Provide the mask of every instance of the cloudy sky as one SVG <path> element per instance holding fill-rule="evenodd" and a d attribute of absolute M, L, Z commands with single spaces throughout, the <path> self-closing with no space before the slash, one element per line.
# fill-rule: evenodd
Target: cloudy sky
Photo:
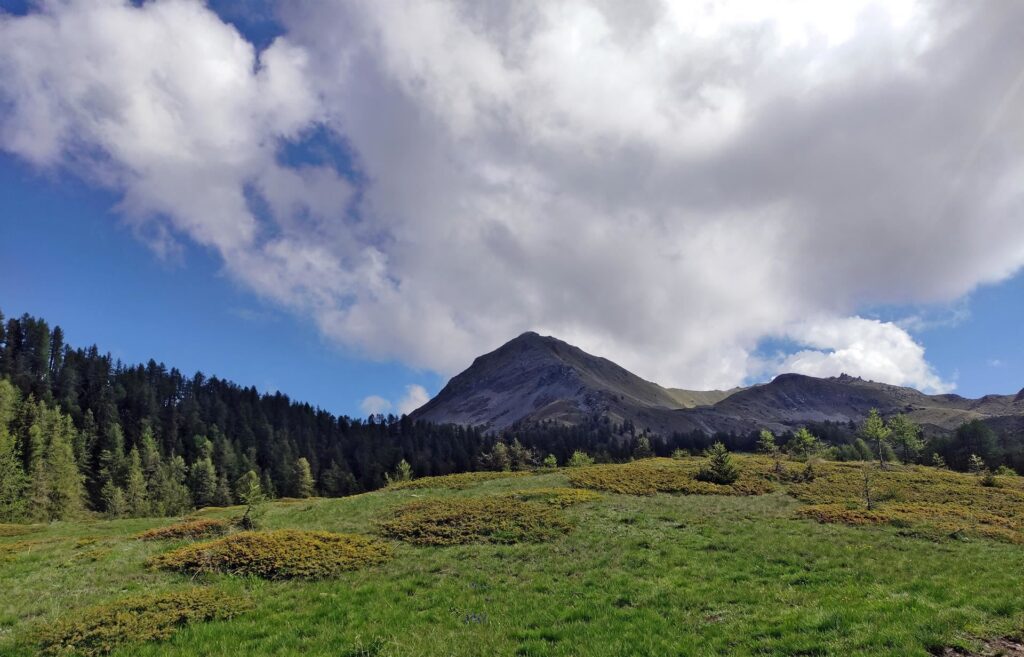
<path fill-rule="evenodd" d="M 156 356 L 184 368 L 199 368 L 351 413 L 411 409 L 477 356 L 527 329 L 555 335 L 663 384 L 691 388 L 731 387 L 792 370 L 825 377 L 843 372 L 935 392 L 1012 392 L 1024 385 L 1024 354 L 1019 337 L 1024 315 L 1024 4 L 1015 0 L 834 0 L 543 0 L 538 2 L 346 0 L 260 2 L 175 0 L 0 0 L 0 306 L 7 314 L 30 312 L 63 324 L 73 342 L 99 344 L 130 361 Z"/>

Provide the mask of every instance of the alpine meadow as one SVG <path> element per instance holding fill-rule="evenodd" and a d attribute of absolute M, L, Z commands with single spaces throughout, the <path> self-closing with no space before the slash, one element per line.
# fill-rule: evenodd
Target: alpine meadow
<path fill-rule="evenodd" d="M 0 0 L 0 657 L 1024 657 L 1024 3 L 1012 0 L 419 0 Z"/>

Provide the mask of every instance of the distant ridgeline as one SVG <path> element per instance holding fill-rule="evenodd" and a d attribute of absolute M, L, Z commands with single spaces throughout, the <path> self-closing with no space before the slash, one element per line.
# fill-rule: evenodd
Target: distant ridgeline
<path fill-rule="evenodd" d="M 483 469 L 526 469 L 552 454 L 561 465 L 578 449 L 604 461 L 619 461 L 646 455 L 668 455 L 677 449 L 698 453 L 717 440 L 734 450 L 753 451 L 757 433 L 707 435 L 698 431 L 655 437 L 628 421 L 618 425 L 598 416 L 572 426 L 549 422 L 512 426 L 499 432 L 379 415 L 364 420 L 335 415 L 277 393 L 272 395 L 199 373 L 190 377 L 151 360 L 145 365 L 125 365 L 94 347 L 83 349 L 65 345 L 62 329 L 27 315 L 5 321 L 0 312 L 0 521 L 61 519 L 91 510 L 113 516 L 178 515 L 195 507 L 235 504 L 237 483 L 252 470 L 269 496 L 347 495 L 379 488 L 404 459 L 417 477 Z M 938 452 L 952 467 L 966 467 L 966 455 L 977 453 L 992 464 L 1005 463 L 1024 471 L 1024 455 L 1019 438 L 997 435 L 982 425 L 929 445 L 917 458 L 927 463 Z M 814 425 L 810 429 L 826 442 L 841 447 L 838 456 L 857 457 L 852 425 Z"/>

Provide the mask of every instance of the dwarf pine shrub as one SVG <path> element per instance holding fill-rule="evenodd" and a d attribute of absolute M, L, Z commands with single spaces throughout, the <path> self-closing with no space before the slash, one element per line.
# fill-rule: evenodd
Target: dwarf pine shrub
<path fill-rule="evenodd" d="M 596 492 L 584 489 L 559 487 L 539 488 L 514 491 L 504 496 L 523 501 L 538 501 L 562 507 L 599 500 L 601 496 Z"/>
<path fill-rule="evenodd" d="M 421 545 L 450 545 L 480 542 L 506 544 L 549 540 L 567 532 L 572 527 L 555 505 L 529 501 L 522 501 L 504 495 L 492 497 L 422 501 L 408 505 L 398 510 L 392 518 L 379 523 L 379 531 L 383 536 Z"/>
<path fill-rule="evenodd" d="M 226 595 L 220 591 L 202 588 L 192 588 L 187 590 L 128 598 L 88 608 L 43 630 L 39 640 L 40 653 L 44 655 L 80 655 L 86 657 L 106 655 L 121 645 L 168 639 L 175 630 L 189 623 L 228 619 L 248 609 L 250 605 L 246 600 Z"/>
<path fill-rule="evenodd" d="M 483 482 L 498 479 L 527 476 L 533 473 L 522 471 L 518 472 L 504 471 L 476 471 L 447 475 L 423 477 L 406 481 L 398 481 L 390 483 L 387 488 L 391 490 L 414 489 L 427 489 L 440 488 L 458 490 L 469 488 Z"/>
<path fill-rule="evenodd" d="M 229 531 L 230 525 L 227 521 L 219 519 L 200 518 L 181 522 L 167 526 L 155 528 L 143 532 L 136 537 L 141 540 L 190 539 L 206 538 L 223 535 Z"/>
<path fill-rule="evenodd" d="M 655 458 L 623 464 L 607 464 L 567 470 L 570 483 L 575 487 L 631 495 L 653 495 L 657 493 L 701 494 L 722 495 L 757 495 L 771 492 L 775 487 L 768 479 L 768 467 L 750 459 L 742 470 L 738 470 L 738 479 L 728 486 L 697 480 L 698 461 Z"/>
<path fill-rule="evenodd" d="M 194 544 L 153 557 L 149 562 L 152 567 L 191 574 L 218 573 L 255 576 L 266 579 L 323 579 L 362 567 L 378 564 L 391 557 L 391 549 L 387 544 L 368 537 L 317 531 L 279 530 L 268 532 L 241 532 L 213 541 Z"/>

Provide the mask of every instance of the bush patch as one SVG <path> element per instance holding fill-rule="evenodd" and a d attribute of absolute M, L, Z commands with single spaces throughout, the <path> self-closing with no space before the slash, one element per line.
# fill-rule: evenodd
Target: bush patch
<path fill-rule="evenodd" d="M 551 539 L 568 532 L 571 526 L 556 506 L 548 503 L 522 501 L 504 495 L 479 498 L 422 501 L 410 504 L 398 510 L 393 518 L 379 523 L 379 530 L 385 536 L 420 545 L 451 545 L 481 542 L 509 544 L 521 542 L 538 542 Z"/>
<path fill-rule="evenodd" d="M 164 640 L 170 637 L 176 629 L 190 623 L 228 619 L 249 608 L 249 603 L 243 599 L 227 596 L 223 592 L 202 588 L 194 588 L 183 591 L 127 598 L 107 604 L 90 607 L 77 614 L 75 618 L 61 621 L 41 632 L 39 643 L 42 655 L 74 654 L 89 657 L 108 654 L 121 645 L 125 644 Z"/>
<path fill-rule="evenodd" d="M 446 475 L 423 477 L 405 481 L 394 482 L 387 487 L 388 490 L 439 488 L 462 490 L 490 480 L 529 476 L 534 473 L 526 471 L 477 471 Z"/>
<path fill-rule="evenodd" d="M 586 489 L 562 487 L 551 487 L 519 490 L 508 493 L 502 496 L 523 501 L 533 501 L 544 502 L 555 506 L 562 507 L 599 500 L 601 496 L 596 492 Z"/>
<path fill-rule="evenodd" d="M 220 573 L 257 576 L 266 579 L 322 579 L 336 576 L 343 572 L 381 563 L 390 557 L 392 549 L 386 544 L 368 537 L 317 531 L 280 530 L 268 532 L 240 532 L 217 540 L 190 545 L 153 557 L 149 563 L 155 567 L 189 574 Z"/>
<path fill-rule="evenodd" d="M 661 458 L 644 459 L 624 464 L 596 465 L 568 470 L 569 482 L 576 487 L 632 495 L 653 495 L 657 493 L 701 494 L 716 495 L 758 495 L 770 492 L 775 488 L 767 478 L 764 464 L 754 459 L 737 459 L 739 472 L 737 480 L 733 484 L 723 485 L 697 480 L 698 461 Z"/>
<path fill-rule="evenodd" d="M 201 518 L 193 520 L 188 520 L 167 526 L 150 529 L 138 535 L 137 538 L 142 540 L 193 539 L 208 538 L 225 534 L 229 531 L 230 525 L 226 520 Z"/>

